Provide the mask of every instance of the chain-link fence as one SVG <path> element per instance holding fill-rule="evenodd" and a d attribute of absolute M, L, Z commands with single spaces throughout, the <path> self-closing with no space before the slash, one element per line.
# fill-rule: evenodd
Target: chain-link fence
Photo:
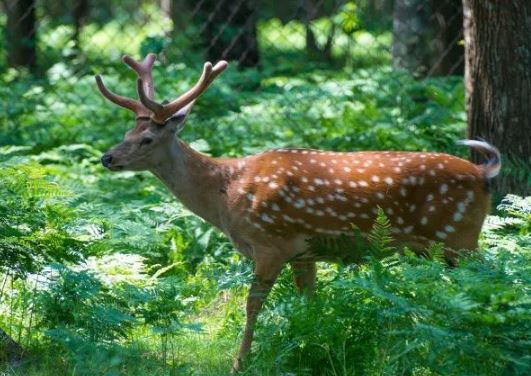
<path fill-rule="evenodd" d="M 227 96 L 223 90 L 215 91 L 208 101 L 236 113 L 264 99 L 271 108 L 266 124 L 281 123 L 283 128 L 278 137 L 297 132 L 312 132 L 300 126 L 307 113 L 301 113 L 300 101 L 308 102 L 304 109 L 311 112 L 312 104 L 327 101 L 332 111 L 341 111 L 345 101 L 367 90 L 367 94 L 390 91 L 386 100 L 401 104 L 401 88 L 406 89 L 406 82 L 456 75 L 452 82 L 459 82 L 464 70 L 463 15 L 461 0 L 426 1 L 422 0 L 285 0 L 281 2 L 269 0 L 165 0 L 153 1 L 137 0 L 115 1 L 87 0 L 5 0 L 1 3 L 0 26 L 0 76 L 4 101 L 0 105 L 0 118 L 4 141 L 16 145 L 27 145 L 44 150 L 70 140 L 101 143 L 101 139 L 92 139 L 83 132 L 115 116 L 125 124 L 119 131 L 125 130 L 133 119 L 121 115 L 118 109 L 101 116 L 97 106 L 109 106 L 98 96 L 92 76 L 99 72 L 110 78 L 111 85 L 134 97 L 135 83 L 133 74 L 122 67 L 121 56 L 126 53 L 138 58 L 150 52 L 156 53 L 160 62 L 156 68 L 155 85 L 162 85 L 162 94 L 177 96 L 187 86 L 174 80 L 193 81 L 199 74 L 203 61 L 225 59 L 230 62 L 232 71 L 228 79 L 232 94 Z M 0 324 L 9 336 L 23 346 L 30 344 L 35 320 L 31 293 L 37 283 L 35 278 L 25 281 L 16 278 L 9 265 L 0 260 Z M 362 78 L 385 74 L 386 85 L 376 78 L 371 89 Z M 451 100 L 463 105 L 463 89 L 456 89 Z M 216 138 L 215 119 L 208 119 L 213 130 L 201 136 Z M 346 147 L 341 141 L 322 142 L 328 147 Z M 229 153 L 236 154 L 251 150 L 235 145 Z M 313 138 L 309 135 L 306 143 L 319 146 L 319 134 Z M 412 97 L 417 104 L 427 100 L 423 93 Z M 30 130 L 31 140 L 22 135 L 21 129 Z M 56 138 L 55 133 L 70 135 L 64 139 Z M 298 89 L 303 86 L 308 91 L 305 95 Z M 282 100 L 283 106 L 272 105 Z M 17 96 L 7 93 L 15 89 Z M 214 148 L 213 155 L 222 153 Z"/>
<path fill-rule="evenodd" d="M 187 0 L 133 1 L 121 2 L 12 0 L 3 2 L 3 52 L 0 58 L 0 68 L 4 71 L 9 67 L 26 69 L 42 78 L 63 74 L 80 78 L 117 64 L 122 54 L 127 53 L 137 57 L 148 52 L 157 52 L 164 66 L 177 63 L 185 64 L 200 71 L 201 61 L 227 59 L 240 68 L 252 67 L 273 73 L 297 69 L 309 71 L 321 68 L 347 72 L 368 66 L 389 65 L 422 78 L 449 75 L 462 75 L 464 70 L 463 25 L 461 1 L 377 0 L 343 1 L 339 0 L 288 0 L 284 2 L 241 0 L 233 1 Z M 70 93 L 81 96 L 85 93 Z"/>

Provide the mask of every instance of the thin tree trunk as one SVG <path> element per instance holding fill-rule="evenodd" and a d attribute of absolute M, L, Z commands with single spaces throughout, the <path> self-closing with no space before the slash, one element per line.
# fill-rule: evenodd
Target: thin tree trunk
<path fill-rule="evenodd" d="M 463 37 L 463 17 L 461 0 L 397 0 L 395 3 L 393 23 L 393 42 L 392 51 L 394 68 L 398 70 L 405 70 L 420 77 L 456 74 L 464 74 L 464 48 L 460 43 Z"/>
<path fill-rule="evenodd" d="M 77 0 L 74 7 L 73 11 L 74 27 L 74 40 L 76 49 L 78 52 L 81 50 L 80 41 L 80 36 L 82 28 L 86 20 L 89 7 L 88 0 Z"/>
<path fill-rule="evenodd" d="M 497 146 L 501 151 L 504 168 L 495 182 L 494 189 L 497 196 L 512 193 L 523 195 L 531 195 L 531 22 L 531 0 L 464 0 L 466 68 L 465 76 L 466 90 L 466 103 L 468 119 L 468 138 L 481 137 Z M 472 159 L 480 162 L 481 156 L 473 154 Z"/>
<path fill-rule="evenodd" d="M 173 26 L 173 33 L 177 34 L 182 32 L 186 27 L 190 20 L 190 7 L 187 0 L 161 0 L 161 4 L 163 8 L 164 13 L 172 20 Z"/>
<path fill-rule="evenodd" d="M 463 9 L 462 0 L 432 0 L 432 13 L 430 25 L 432 25 L 434 38 L 431 51 L 432 56 L 431 60 L 432 64 L 429 75 L 441 76 L 452 75 L 464 75 L 464 47 L 461 42 L 463 39 Z"/>
<path fill-rule="evenodd" d="M 257 6 L 253 0 L 205 0 L 202 4 L 199 12 L 204 16 L 202 21 L 203 39 L 207 46 L 206 50 L 208 59 L 212 61 L 216 61 L 221 59 L 234 60 L 238 61 L 239 67 L 251 67 L 259 65 L 259 54 L 257 40 L 257 25 L 256 12 Z"/>
<path fill-rule="evenodd" d="M 309 57 L 314 57 L 319 55 L 319 50 L 314 32 L 311 28 L 311 22 L 317 12 L 316 5 L 312 1 L 308 0 L 303 1 L 304 12 L 305 36 L 305 40 L 306 52 Z"/>
<path fill-rule="evenodd" d="M 429 3 L 424 0 L 396 0 L 393 15 L 393 42 L 392 47 L 393 67 L 398 70 L 404 70 L 420 76 L 425 76 L 430 67 L 429 60 L 428 36 L 430 28 L 430 8 Z"/>
<path fill-rule="evenodd" d="M 7 61 L 10 67 L 27 67 L 31 72 L 35 72 L 37 67 L 36 60 L 36 28 L 35 5 L 35 0 L 4 0 L 4 8 L 7 14 L 7 26 L 6 30 L 7 48 Z"/>
<path fill-rule="evenodd" d="M 331 62 L 332 60 L 332 49 L 336 32 L 336 26 L 333 22 L 328 32 L 326 42 L 321 48 L 318 43 L 317 38 L 311 27 L 311 21 L 321 15 L 322 12 L 321 8 L 324 2 L 318 1 L 305 0 L 302 2 L 304 13 L 305 36 L 306 40 L 306 52 L 309 57 L 314 59 Z M 338 9 L 339 6 L 336 0 L 333 4 L 334 10 Z"/>

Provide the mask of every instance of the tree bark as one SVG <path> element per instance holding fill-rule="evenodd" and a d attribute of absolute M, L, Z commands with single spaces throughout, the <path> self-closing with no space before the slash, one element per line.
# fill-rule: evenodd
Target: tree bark
<path fill-rule="evenodd" d="M 88 0 L 77 0 L 74 7 L 73 11 L 74 27 L 74 37 L 75 47 L 78 52 L 81 50 L 80 41 L 80 36 L 82 28 L 86 20 L 88 14 L 89 8 Z"/>
<path fill-rule="evenodd" d="M 190 19 L 190 8 L 187 0 L 161 0 L 161 6 L 165 14 L 172 20 L 173 26 L 172 32 L 176 34 L 182 32 L 186 27 Z"/>
<path fill-rule="evenodd" d="M 432 25 L 434 38 L 432 45 L 432 64 L 429 74 L 430 76 L 464 75 L 464 47 L 461 42 L 463 38 L 463 7 L 462 0 L 432 0 L 432 12 L 430 25 Z"/>
<path fill-rule="evenodd" d="M 463 74 L 464 66 L 464 50 L 460 43 L 463 33 L 463 20 L 461 0 L 396 0 L 393 17 L 393 44 L 392 49 L 393 63 L 394 69 L 407 71 L 420 77 L 456 74 Z"/>
<path fill-rule="evenodd" d="M 424 0 L 396 0 L 393 15 L 393 42 L 392 47 L 393 67 L 397 70 L 407 71 L 420 76 L 425 76 L 429 69 L 429 53 L 426 44 L 428 41 L 427 36 L 430 27 L 429 23 L 430 11 L 429 4 Z"/>
<path fill-rule="evenodd" d="M 317 2 L 308 0 L 304 0 L 303 4 L 305 16 L 304 19 L 305 29 L 306 51 L 309 58 L 328 62 L 332 61 L 332 49 L 336 30 L 336 26 L 333 22 L 330 29 L 328 32 L 327 39 L 325 45 L 321 47 L 318 45 L 317 38 L 311 27 L 311 22 L 322 12 L 321 7 L 323 2 Z M 335 0 L 333 3 L 335 9 L 339 8 Z"/>
<path fill-rule="evenodd" d="M 239 67 L 253 67 L 259 65 L 259 54 L 257 40 L 257 26 L 256 11 L 257 7 L 253 0 L 204 0 L 198 13 L 202 15 L 201 26 L 203 39 L 206 44 L 206 51 L 208 59 L 212 61 L 216 61 L 222 59 L 238 61 Z"/>
<path fill-rule="evenodd" d="M 7 48 L 7 61 L 9 66 L 14 67 L 27 67 L 31 72 L 35 73 L 37 65 L 36 40 L 35 0 L 4 0 L 4 5 L 7 15 L 7 26 L 6 30 Z"/>
<path fill-rule="evenodd" d="M 480 137 L 492 143 L 501 150 L 504 167 L 500 175 L 494 182 L 494 192 L 497 196 L 512 193 L 523 195 L 531 194 L 531 34 L 531 0 L 464 0 L 466 69 L 465 73 L 466 95 L 466 106 L 468 118 L 468 138 Z M 472 159 L 477 162 L 481 161 L 481 157 L 473 152 Z"/>

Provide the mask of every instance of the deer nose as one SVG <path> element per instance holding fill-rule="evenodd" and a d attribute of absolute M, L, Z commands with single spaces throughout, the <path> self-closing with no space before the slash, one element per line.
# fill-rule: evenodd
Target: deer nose
<path fill-rule="evenodd" d="M 111 162 L 112 162 L 112 156 L 108 154 L 104 154 L 101 158 L 101 162 L 104 167 L 109 167 Z"/>

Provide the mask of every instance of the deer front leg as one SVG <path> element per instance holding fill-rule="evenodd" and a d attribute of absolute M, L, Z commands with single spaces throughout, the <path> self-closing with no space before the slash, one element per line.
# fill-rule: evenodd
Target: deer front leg
<path fill-rule="evenodd" d="M 309 261 L 295 261 L 290 263 L 295 284 L 299 293 L 310 297 L 314 295 L 316 280 L 316 263 Z"/>
<path fill-rule="evenodd" d="M 283 261 L 276 261 L 272 260 L 264 261 L 256 261 L 255 270 L 255 275 L 249 291 L 246 307 L 246 323 L 244 332 L 238 355 L 233 364 L 233 372 L 238 372 L 241 368 L 243 361 L 248 354 L 250 350 L 254 332 L 254 326 L 257 317 L 262 307 L 263 303 L 274 284 L 278 275 L 282 269 Z"/>

